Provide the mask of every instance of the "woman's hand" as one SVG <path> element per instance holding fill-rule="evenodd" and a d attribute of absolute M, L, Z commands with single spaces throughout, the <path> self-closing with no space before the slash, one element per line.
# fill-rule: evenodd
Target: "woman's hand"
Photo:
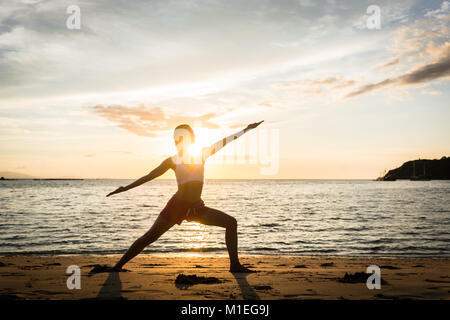
<path fill-rule="evenodd" d="M 115 194 L 123 192 L 127 190 L 125 187 L 120 186 L 119 188 L 118 188 L 114 191 L 108 194 L 106 197 L 108 197 Z"/>
<path fill-rule="evenodd" d="M 249 124 L 245 130 L 248 130 L 253 129 L 257 127 L 263 122 L 265 121 L 263 119 L 262 121 L 255 123 Z"/>

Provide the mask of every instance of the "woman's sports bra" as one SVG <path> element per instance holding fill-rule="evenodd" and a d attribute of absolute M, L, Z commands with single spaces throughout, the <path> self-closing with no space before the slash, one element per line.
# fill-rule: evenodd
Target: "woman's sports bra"
<path fill-rule="evenodd" d="M 179 186 L 188 182 L 195 181 L 204 182 L 204 165 L 202 161 L 199 162 L 201 163 L 187 164 L 184 163 L 178 154 L 174 156 L 173 155 L 172 160 L 176 167 L 175 172 L 177 183 Z"/>

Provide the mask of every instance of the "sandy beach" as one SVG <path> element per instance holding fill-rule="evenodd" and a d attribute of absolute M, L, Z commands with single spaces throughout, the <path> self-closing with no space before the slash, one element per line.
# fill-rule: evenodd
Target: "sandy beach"
<path fill-rule="evenodd" d="M 194 299 L 248 299 L 252 300 L 279 299 L 450 299 L 450 264 L 448 259 L 410 258 L 406 259 L 392 258 L 299 257 L 291 256 L 244 256 L 241 261 L 258 272 L 250 274 L 233 274 L 228 271 L 228 258 L 224 256 L 213 257 L 207 256 L 178 257 L 161 255 L 141 255 L 132 260 L 126 267 L 127 272 L 115 273 L 90 273 L 96 264 L 111 266 L 119 257 L 115 255 L 102 256 L 75 255 L 71 256 L 0 256 L 0 299 L 131 299 Z M 365 281 L 346 282 L 344 275 L 365 272 L 368 265 L 377 265 L 381 267 L 382 289 L 368 290 Z M 78 265 L 81 271 L 81 289 L 68 290 L 66 282 L 69 276 L 65 271 L 69 265 Z M 180 274 L 207 277 L 206 283 L 192 284 L 174 282 Z"/>

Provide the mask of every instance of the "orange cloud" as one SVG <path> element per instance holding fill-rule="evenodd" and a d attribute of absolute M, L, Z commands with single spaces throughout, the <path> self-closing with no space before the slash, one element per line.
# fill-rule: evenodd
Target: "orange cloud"
<path fill-rule="evenodd" d="M 327 91 L 331 89 L 340 89 L 351 86 L 355 84 L 355 80 L 348 80 L 340 76 L 330 76 L 326 78 L 316 79 L 311 79 L 296 81 L 289 82 L 276 85 L 276 87 L 281 88 L 301 88 L 304 94 L 313 95 L 323 95 L 324 93 L 321 89 L 326 89 Z"/>
<path fill-rule="evenodd" d="M 442 92 L 440 91 L 433 90 L 435 91 L 422 90 L 421 92 L 422 94 L 433 95 L 438 95 L 442 94 Z"/>
<path fill-rule="evenodd" d="M 286 109 L 284 107 L 276 105 L 271 104 L 273 103 L 267 102 L 262 102 L 257 105 L 265 108 L 270 108 L 279 109 L 281 110 Z"/>
<path fill-rule="evenodd" d="M 139 136 L 152 137 L 158 136 L 162 131 L 171 130 L 180 124 L 184 123 L 193 124 L 199 121 L 203 127 L 213 129 L 220 127 L 211 120 L 221 115 L 216 113 L 209 113 L 197 116 L 188 116 L 181 114 L 168 114 L 161 107 L 148 108 L 142 105 L 137 107 L 127 107 L 120 105 L 115 105 L 107 106 L 98 105 L 87 107 L 99 116 L 117 124 L 119 128 L 126 130 Z"/>

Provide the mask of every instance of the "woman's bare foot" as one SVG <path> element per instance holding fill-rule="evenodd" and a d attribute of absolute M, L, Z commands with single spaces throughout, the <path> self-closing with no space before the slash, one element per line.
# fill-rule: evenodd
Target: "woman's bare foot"
<path fill-rule="evenodd" d="M 115 266 L 113 267 L 111 267 L 109 271 L 110 272 L 122 272 L 123 270 L 122 268 Z"/>
<path fill-rule="evenodd" d="M 115 267 L 117 266 L 111 267 L 105 265 L 96 264 L 91 271 L 90 269 L 89 275 L 91 275 L 99 273 L 103 273 L 118 272 L 123 272 L 128 270 L 126 270 L 121 268 Z"/>
<path fill-rule="evenodd" d="M 235 273 L 253 273 L 257 271 L 255 271 L 247 268 L 240 264 L 235 266 L 230 266 L 230 272 Z"/>

